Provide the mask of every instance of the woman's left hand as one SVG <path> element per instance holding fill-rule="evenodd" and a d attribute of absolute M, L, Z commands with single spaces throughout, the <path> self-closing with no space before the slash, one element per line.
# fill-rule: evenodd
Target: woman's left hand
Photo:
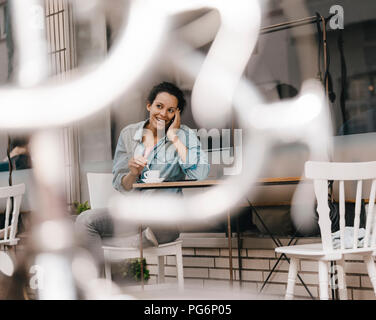
<path fill-rule="evenodd" d="M 170 126 L 167 132 L 167 138 L 171 141 L 173 141 L 176 136 L 176 132 L 180 127 L 181 122 L 180 115 L 180 111 L 181 110 L 177 109 L 174 120 Z"/>

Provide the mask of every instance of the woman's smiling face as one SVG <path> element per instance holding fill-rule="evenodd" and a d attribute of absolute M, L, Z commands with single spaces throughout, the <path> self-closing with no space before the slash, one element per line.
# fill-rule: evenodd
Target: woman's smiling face
<path fill-rule="evenodd" d="M 150 118 L 149 125 L 151 130 L 160 130 L 165 128 L 173 119 L 178 108 L 178 100 L 175 96 L 170 94 L 166 92 L 159 92 L 155 98 L 152 104 L 147 104 L 147 109 L 150 113 L 149 120 Z"/>

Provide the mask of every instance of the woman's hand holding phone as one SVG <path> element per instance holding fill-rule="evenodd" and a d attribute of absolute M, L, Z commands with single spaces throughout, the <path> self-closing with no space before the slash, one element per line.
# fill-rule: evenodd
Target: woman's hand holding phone
<path fill-rule="evenodd" d="M 166 136 L 167 134 L 167 138 L 171 141 L 175 141 L 174 140 L 176 136 L 176 130 L 180 128 L 181 120 L 180 115 L 180 111 L 178 108 L 177 110 L 173 121 L 169 127 Z"/>

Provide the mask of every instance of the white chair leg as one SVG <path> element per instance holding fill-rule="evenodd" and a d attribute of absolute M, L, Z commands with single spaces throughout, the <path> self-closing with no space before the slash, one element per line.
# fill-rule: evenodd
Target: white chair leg
<path fill-rule="evenodd" d="M 368 273 L 369 276 L 375 293 L 376 295 L 376 269 L 373 257 L 372 255 L 368 255 L 363 257 L 366 264 Z"/>
<path fill-rule="evenodd" d="M 290 261 L 290 263 L 288 275 L 287 287 L 285 297 L 286 300 L 292 300 L 294 296 L 294 289 L 297 276 L 297 270 L 298 262 L 297 258 L 291 258 Z"/>
<path fill-rule="evenodd" d="M 320 261 L 318 262 L 319 272 L 319 278 L 320 296 L 320 300 L 327 300 L 329 299 L 328 286 L 328 271 L 329 273 L 328 266 L 328 262 L 326 261 Z"/>
<path fill-rule="evenodd" d="M 184 277 L 183 268 L 182 251 L 181 244 L 179 244 L 178 246 L 177 244 L 176 260 L 177 276 L 178 282 L 178 286 L 179 290 L 183 290 L 184 288 Z"/>
<path fill-rule="evenodd" d="M 111 263 L 107 260 L 105 260 L 105 278 L 108 280 L 112 280 L 111 269 Z"/>
<path fill-rule="evenodd" d="M 346 300 L 348 299 L 347 292 L 346 275 L 345 268 L 345 262 L 344 258 L 337 262 L 337 266 L 338 284 L 339 294 L 340 300 Z"/>
<path fill-rule="evenodd" d="M 165 275 L 164 260 L 164 256 L 159 256 L 158 259 L 158 283 L 164 283 L 165 281 Z"/>

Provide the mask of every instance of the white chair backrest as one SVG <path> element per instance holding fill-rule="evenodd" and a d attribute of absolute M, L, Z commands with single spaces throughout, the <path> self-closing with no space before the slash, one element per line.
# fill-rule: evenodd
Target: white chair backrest
<path fill-rule="evenodd" d="M 108 208 L 108 202 L 113 195 L 120 194 L 113 188 L 112 183 L 113 175 L 110 173 L 92 173 L 88 172 L 87 175 L 89 193 L 90 203 L 92 209 L 101 208 Z"/>
<path fill-rule="evenodd" d="M 317 210 L 319 214 L 319 223 L 323 246 L 323 250 L 330 251 L 334 250 L 331 233 L 331 222 L 329 214 L 330 210 L 328 204 L 328 180 L 338 181 L 339 187 L 339 206 L 340 246 L 340 250 L 345 249 L 345 181 L 356 181 L 356 194 L 355 205 L 353 243 L 353 249 L 357 249 L 359 232 L 363 182 L 367 180 L 371 181 L 371 185 L 369 197 L 369 204 L 366 221 L 366 227 L 363 247 L 376 247 L 376 219 L 374 216 L 374 209 L 376 185 L 376 161 L 372 162 L 344 163 L 307 161 L 305 165 L 305 173 L 306 177 L 314 180 L 314 189 L 318 205 Z"/>
<path fill-rule="evenodd" d="M 33 169 L 22 169 L 20 170 L 14 170 L 12 173 L 12 181 L 14 186 L 20 184 L 25 184 L 25 192 L 23 196 L 22 195 L 22 200 L 20 210 L 21 212 L 34 211 L 38 208 L 35 197 L 33 192 L 35 192 L 35 184 L 33 174 Z M 0 187 L 9 187 L 9 171 L 0 172 Z M 6 201 L 0 201 L 0 211 L 6 209 Z"/>
<path fill-rule="evenodd" d="M 6 204 L 5 217 L 5 221 L 4 228 L 1 233 L 4 241 L 10 241 L 14 240 L 17 232 L 18 219 L 22 197 L 25 192 L 25 184 L 19 184 L 14 186 L 6 187 L 0 187 L 0 198 L 7 198 Z M 10 219 L 11 209 L 12 211 L 12 218 L 10 222 Z M 12 197 L 13 199 L 13 211 L 12 208 Z"/>

